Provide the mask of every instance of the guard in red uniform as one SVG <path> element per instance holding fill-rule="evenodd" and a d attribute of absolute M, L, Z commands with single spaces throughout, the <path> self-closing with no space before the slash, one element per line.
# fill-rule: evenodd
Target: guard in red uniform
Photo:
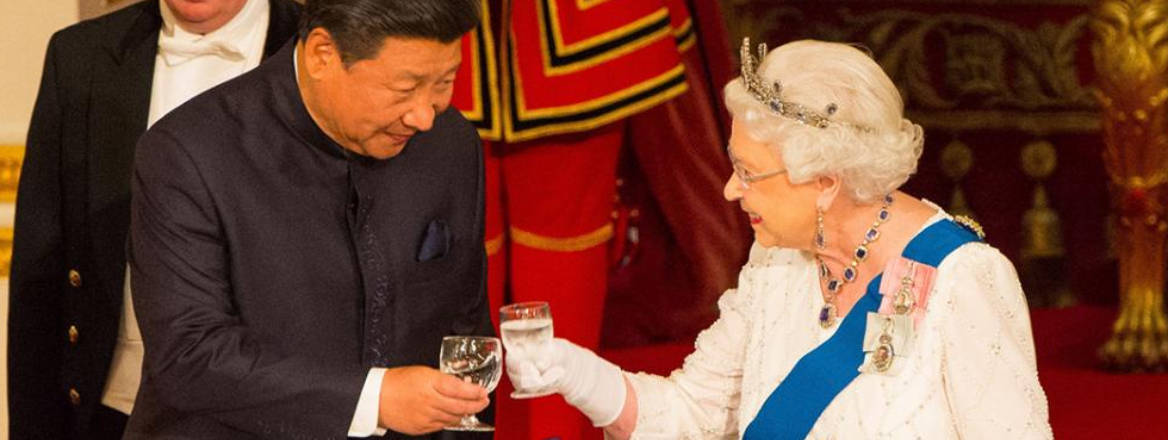
<path fill-rule="evenodd" d="M 627 135 L 628 118 L 686 93 L 690 86 L 681 55 L 694 44 L 693 24 L 683 0 L 484 0 L 484 25 L 464 38 L 463 61 L 453 103 L 478 127 L 486 147 L 487 188 L 486 249 L 488 257 L 488 292 L 494 311 L 504 303 L 505 285 L 510 294 L 507 302 L 542 300 L 549 301 L 555 321 L 555 334 L 592 349 L 598 348 L 607 283 L 608 259 L 606 243 L 614 236 L 612 218 L 618 157 Z M 587 420 L 556 397 L 514 401 L 507 396 L 511 389 L 505 383 L 498 391 L 497 438 L 574 440 L 594 431 Z"/>

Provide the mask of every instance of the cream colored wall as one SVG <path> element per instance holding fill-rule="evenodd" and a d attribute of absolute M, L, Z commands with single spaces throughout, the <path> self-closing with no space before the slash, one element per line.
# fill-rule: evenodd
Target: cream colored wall
<path fill-rule="evenodd" d="M 0 3 L 0 53 L 4 54 L 4 67 L 0 71 L 0 145 L 19 145 L 23 144 L 43 64 L 43 58 L 49 38 L 53 32 L 78 20 L 78 5 L 74 2 L 55 0 L 5 0 Z"/>
<path fill-rule="evenodd" d="M 0 157 L 18 157 L 24 142 L 40 78 L 44 55 L 49 38 L 53 32 L 77 21 L 79 16 L 78 2 L 59 0 L 2 0 L 0 4 L 0 54 L 4 54 L 4 66 L 0 70 L 0 149 Z M 0 285 L 0 397 L 0 439 L 7 439 L 8 416 L 7 405 L 7 339 L 8 293 L 7 264 L 4 264 Z M 12 220 L 14 208 L 11 197 L 15 186 L 0 188 L 0 249 L 10 249 Z M 11 180 L 19 171 L 0 165 L 0 181 Z"/>
<path fill-rule="evenodd" d="M 99 16 L 138 2 L 142 0 L 79 0 L 79 16 L 82 20 Z"/>

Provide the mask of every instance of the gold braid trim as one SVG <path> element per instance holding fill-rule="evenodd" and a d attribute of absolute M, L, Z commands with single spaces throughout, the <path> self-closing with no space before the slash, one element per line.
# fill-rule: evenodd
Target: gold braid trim
<path fill-rule="evenodd" d="M 693 22 L 692 17 L 686 19 L 681 26 L 673 30 L 674 36 L 679 53 L 684 53 L 694 46 L 696 42 L 696 32 L 693 31 Z"/>
<path fill-rule="evenodd" d="M 496 254 L 500 251 L 502 247 L 504 242 L 505 234 L 501 232 L 495 237 L 488 240 L 486 240 L 484 244 L 487 258 Z"/>
<path fill-rule="evenodd" d="M 523 230 L 513 226 L 509 229 L 514 243 L 535 249 L 558 252 L 575 252 L 589 249 L 604 243 L 611 239 L 614 233 L 614 229 L 612 223 L 608 223 L 603 226 L 591 232 L 574 237 L 560 238 L 547 237 Z"/>

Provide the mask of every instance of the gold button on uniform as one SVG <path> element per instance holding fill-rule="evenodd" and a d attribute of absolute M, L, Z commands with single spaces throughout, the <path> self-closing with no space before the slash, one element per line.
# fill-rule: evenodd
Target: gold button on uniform
<path fill-rule="evenodd" d="M 79 332 L 76 326 L 71 325 L 68 329 L 68 339 L 71 344 L 77 344 L 79 337 Z"/>
<path fill-rule="evenodd" d="M 71 287 L 77 288 L 81 287 L 82 280 L 81 275 L 76 269 L 70 269 L 68 273 L 68 280 Z"/>
<path fill-rule="evenodd" d="M 69 393 L 69 398 L 72 405 L 76 406 L 80 405 L 81 401 L 81 397 L 78 391 L 74 388 L 70 388 Z"/>

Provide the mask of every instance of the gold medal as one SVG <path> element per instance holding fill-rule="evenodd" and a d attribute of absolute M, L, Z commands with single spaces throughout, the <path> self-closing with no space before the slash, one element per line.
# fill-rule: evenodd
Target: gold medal
<path fill-rule="evenodd" d="M 882 332 L 879 338 L 879 344 L 876 349 L 872 354 L 872 362 L 877 372 L 885 372 L 891 368 L 895 355 L 894 348 L 892 344 L 893 340 L 891 333 L 893 327 L 891 319 L 885 318 L 883 324 Z"/>

